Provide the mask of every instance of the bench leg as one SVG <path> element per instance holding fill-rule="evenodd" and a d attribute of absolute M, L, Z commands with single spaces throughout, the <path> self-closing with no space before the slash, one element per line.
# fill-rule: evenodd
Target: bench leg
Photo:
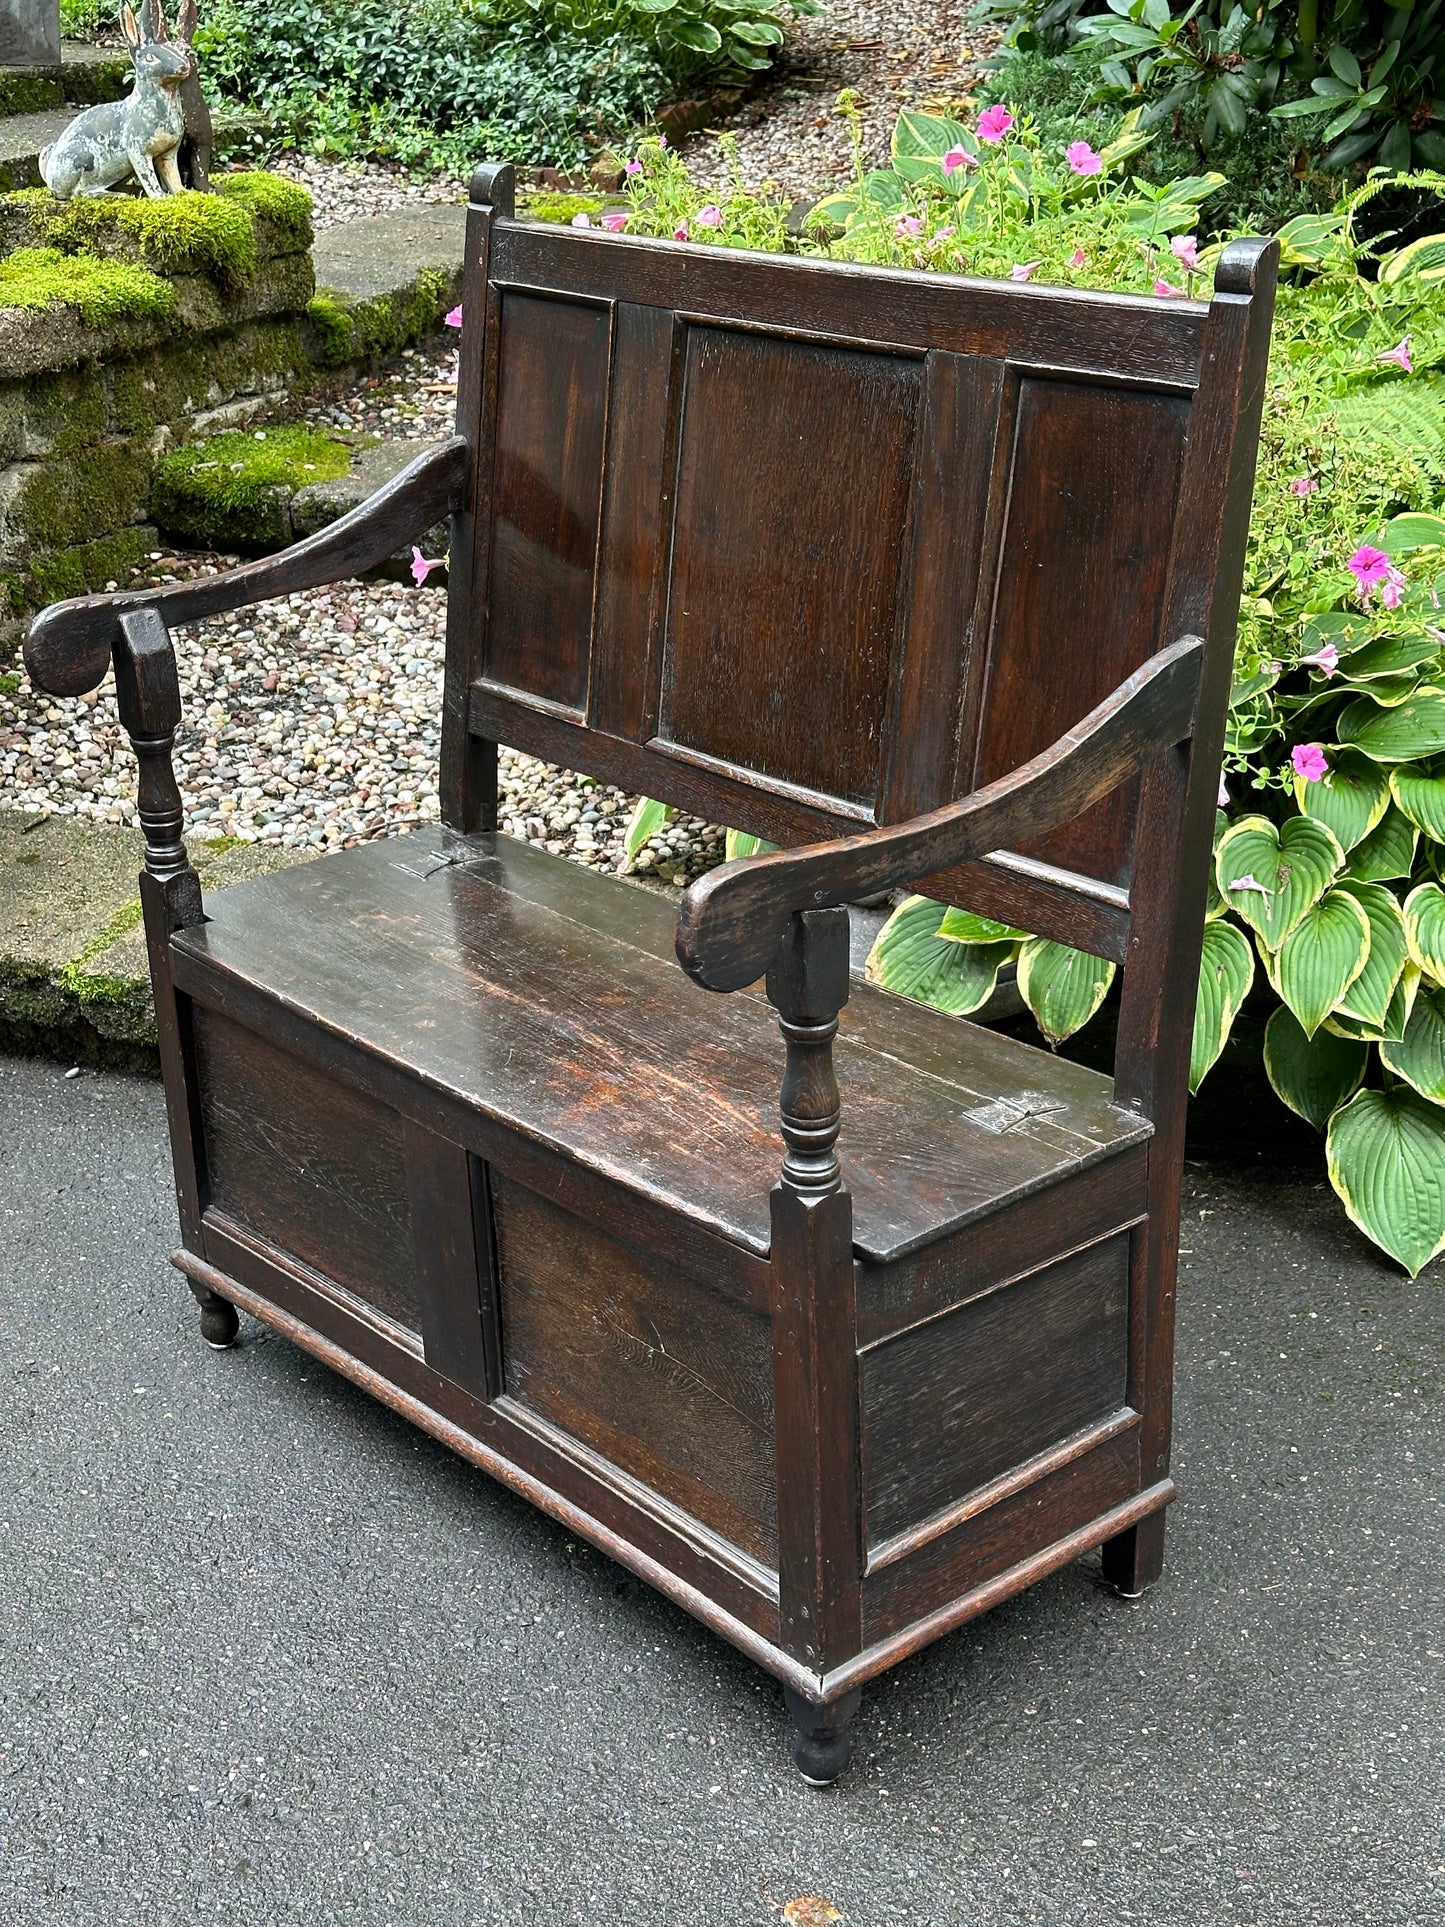
<path fill-rule="evenodd" d="M 1102 1545 L 1103 1576 L 1124 1598 L 1135 1598 L 1139 1596 L 1161 1576 L 1164 1558 L 1167 1511 L 1161 1509 Z"/>
<path fill-rule="evenodd" d="M 236 1343 L 239 1329 L 238 1315 L 233 1305 L 225 1297 L 192 1281 L 191 1288 L 200 1308 L 202 1337 L 214 1349 L 228 1349 Z"/>
<path fill-rule="evenodd" d="M 792 1688 L 784 1687 L 785 1703 L 794 1728 L 794 1761 L 807 1784 L 820 1787 L 832 1784 L 846 1769 L 852 1754 L 848 1726 L 861 1701 L 861 1690 L 855 1689 L 829 1705 L 819 1705 L 806 1699 Z"/>

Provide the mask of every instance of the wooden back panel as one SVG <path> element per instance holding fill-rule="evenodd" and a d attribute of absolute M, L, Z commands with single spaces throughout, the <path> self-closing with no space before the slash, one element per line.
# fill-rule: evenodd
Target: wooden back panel
<path fill-rule="evenodd" d="M 787 845 L 902 819 L 963 795 L 1049 745 L 1161 646 L 1192 629 L 1227 654 L 1233 631 L 1216 606 L 1231 438 L 1192 429 L 1213 388 L 1233 421 L 1248 326 L 1220 327 L 1221 304 L 1081 293 L 757 255 L 517 223 L 504 170 L 484 170 L 473 192 L 458 428 L 474 442 L 473 500 L 454 545 L 442 805 L 456 828 L 487 827 L 496 803 L 488 750 L 497 740 Z M 1138 811 L 1134 784 L 1040 844 L 933 882 L 932 892 L 1123 958 Z"/>

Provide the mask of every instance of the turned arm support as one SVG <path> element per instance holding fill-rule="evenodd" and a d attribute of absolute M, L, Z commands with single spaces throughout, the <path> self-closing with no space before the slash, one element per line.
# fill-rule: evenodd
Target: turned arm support
<path fill-rule="evenodd" d="M 167 625 L 187 624 L 262 600 L 346 579 L 376 566 L 464 503 L 468 468 L 468 442 L 456 435 L 416 459 L 368 499 L 329 527 L 281 552 L 204 579 L 145 590 L 66 600 L 47 608 L 32 622 L 24 647 L 25 663 L 35 684 L 53 695 L 78 696 L 100 685 L 109 666 L 121 616 L 133 611 L 155 609 Z"/>
<path fill-rule="evenodd" d="M 888 890 L 1039 836 L 1069 821 L 1108 794 L 1153 756 L 1192 734 L 1204 644 L 1190 635 L 1161 650 L 1057 742 L 1016 770 L 959 801 L 904 823 L 801 848 L 751 857 L 721 865 L 696 882 L 684 896 L 677 929 L 677 956 L 689 975 L 705 987 L 724 992 L 743 988 L 769 971 L 796 912 L 819 910 Z"/>

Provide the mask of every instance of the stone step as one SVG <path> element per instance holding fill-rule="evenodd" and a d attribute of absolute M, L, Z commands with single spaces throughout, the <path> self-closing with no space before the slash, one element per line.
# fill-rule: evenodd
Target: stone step
<path fill-rule="evenodd" d="M 375 217 L 365 217 L 328 227 L 317 237 L 313 251 L 318 296 L 311 317 L 330 338 L 327 359 L 338 366 L 396 352 L 437 328 L 444 315 L 460 300 L 465 247 L 466 207 L 460 204 L 420 204 Z"/>
<path fill-rule="evenodd" d="M 40 185 L 39 156 L 42 148 L 54 141 L 80 109 L 63 107 L 46 111 L 9 116 L 0 120 L 0 187 L 7 191 Z"/>
<path fill-rule="evenodd" d="M 0 117 L 26 115 L 71 104 L 86 105 L 119 98 L 128 89 L 133 71 L 131 60 L 123 48 L 102 48 L 78 41 L 63 44 L 60 65 L 25 67 L 0 64 Z"/>

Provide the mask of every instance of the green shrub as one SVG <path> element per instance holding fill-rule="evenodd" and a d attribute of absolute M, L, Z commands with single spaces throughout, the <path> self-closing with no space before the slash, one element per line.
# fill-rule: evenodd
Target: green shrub
<path fill-rule="evenodd" d="M 1297 216 L 1281 229 L 1282 274 L 1251 528 L 1191 1065 L 1191 1089 L 1207 1076 L 1262 965 L 1259 993 L 1276 1004 L 1264 1032 L 1264 1070 L 1280 1099 L 1325 1134 L 1329 1177 L 1355 1224 L 1413 1273 L 1445 1246 L 1445 521 L 1445 232 L 1374 252 L 1357 236 L 1357 219 L 1387 190 L 1445 200 L 1445 175 L 1380 176 L 1326 212 Z M 1182 234 L 1223 186 L 1214 174 L 1155 184 L 1131 173 L 1148 138 L 1136 113 L 1099 148 L 1100 172 L 1081 177 L 1025 117 L 992 147 L 955 121 L 905 112 L 895 129 L 891 168 L 857 171 L 850 187 L 819 204 L 800 240 L 788 232 L 785 209 L 734 186 L 705 202 L 678 160 L 649 142 L 631 189 L 629 232 L 685 236 L 695 245 L 788 248 L 890 264 L 1007 276 L 1029 261 L 1033 280 L 1136 290 L 1206 284 L 1215 254 Z M 982 1010 L 1006 964 L 1049 1042 L 1057 1044 L 1088 1023 L 1106 999 L 1115 970 L 1106 961 L 925 898 L 911 897 L 890 918 L 868 963 L 874 981 L 960 1015 Z M 658 805 L 641 806 L 628 852 L 659 827 Z M 946 165 L 960 147 L 972 163 Z"/>
<path fill-rule="evenodd" d="M 693 84 L 712 84 L 767 65 L 783 36 L 778 14 L 816 11 L 816 0 L 544 0 L 406 0 L 386 9 L 369 0 L 216 0 L 196 35 L 197 52 L 211 88 L 260 107 L 292 138 L 324 153 L 384 155 L 405 163 L 467 172 L 483 158 L 574 165 L 650 118 L 663 98 Z"/>

